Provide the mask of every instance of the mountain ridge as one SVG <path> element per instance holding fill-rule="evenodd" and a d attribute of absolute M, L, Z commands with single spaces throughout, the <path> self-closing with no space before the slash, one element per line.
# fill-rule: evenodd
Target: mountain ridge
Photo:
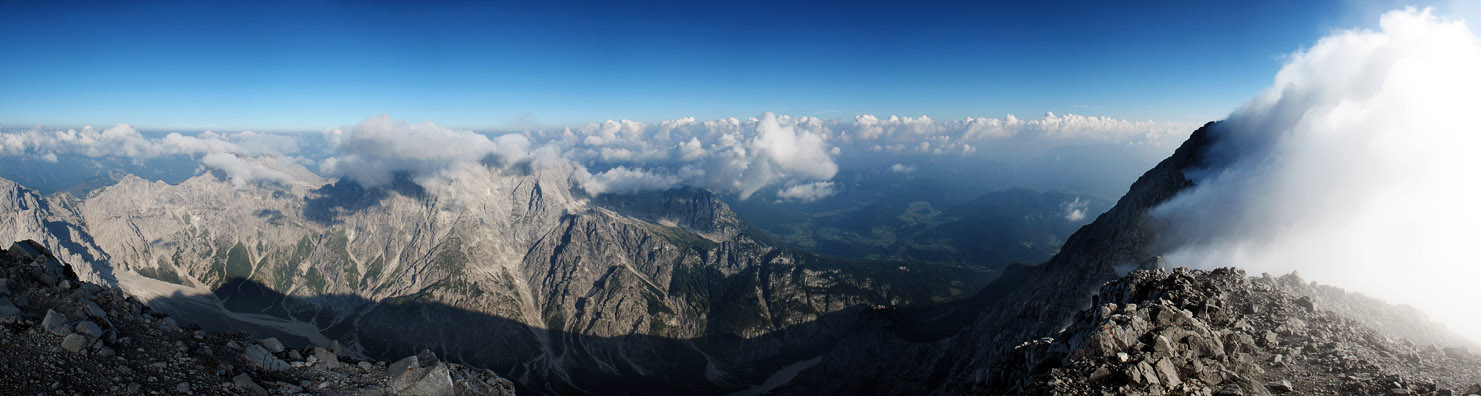
<path fill-rule="evenodd" d="M 125 175 L 117 185 L 99 189 L 79 203 L 79 232 L 99 233 L 100 251 L 114 252 L 110 262 L 124 270 L 211 291 L 215 304 L 240 312 L 313 325 L 326 338 L 340 339 L 348 353 L 376 356 L 427 347 L 447 356 L 500 368 L 524 390 L 586 394 L 595 382 L 622 372 L 686 372 L 655 354 L 638 359 L 636 350 L 682 346 L 698 354 L 710 369 L 682 378 L 648 379 L 631 389 L 661 390 L 651 384 L 673 383 L 691 389 L 738 390 L 765 379 L 768 372 L 809 356 L 788 357 L 791 349 L 813 350 L 830 344 L 862 308 L 937 303 L 974 290 L 972 271 L 942 267 L 902 271 L 890 262 L 855 262 L 821 257 L 782 246 L 765 234 L 752 231 L 708 191 L 674 190 L 661 198 L 609 196 L 596 200 L 574 195 L 569 172 L 529 170 L 522 173 L 492 173 L 461 181 L 438 191 L 428 191 L 403 175 L 385 186 L 367 187 L 343 180 L 316 186 L 309 183 L 236 185 L 219 172 L 206 172 L 174 186 Z M 517 346 L 489 361 L 475 341 L 405 325 L 433 315 L 394 308 L 409 303 L 439 312 L 431 303 L 446 305 L 452 318 L 500 317 L 511 321 L 491 323 L 484 344 Z M 619 367 L 583 378 L 569 373 L 587 367 Z M 621 338 L 630 334 L 645 334 L 680 343 Z M 676 212 L 681 218 L 667 219 L 652 215 Z M 632 202 L 666 205 L 647 209 Z"/>

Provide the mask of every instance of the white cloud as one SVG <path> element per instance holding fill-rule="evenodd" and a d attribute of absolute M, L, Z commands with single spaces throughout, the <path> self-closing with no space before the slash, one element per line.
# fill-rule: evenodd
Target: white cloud
<path fill-rule="evenodd" d="M 129 124 L 119 124 L 105 129 L 89 126 L 78 129 L 0 131 L 0 155 L 25 156 L 52 163 L 60 161 L 60 155 L 74 155 L 95 158 L 123 158 L 142 160 L 173 155 L 182 155 L 200 158 L 202 165 L 226 171 L 238 185 L 259 180 L 285 182 L 293 180 L 285 173 L 261 167 L 246 159 L 253 157 L 274 157 L 298 152 L 297 140 L 289 136 L 243 132 L 232 134 L 220 134 L 208 131 L 193 136 L 171 133 L 161 138 L 147 138 Z"/>
<path fill-rule="evenodd" d="M 581 186 L 588 194 L 595 195 L 607 193 L 631 193 L 650 190 L 661 190 L 671 188 L 679 184 L 680 180 L 676 177 L 658 174 L 644 170 L 629 169 L 625 167 L 618 167 L 581 179 Z"/>
<path fill-rule="evenodd" d="M 877 116 L 865 114 L 841 121 L 767 113 L 755 117 L 699 121 L 689 117 L 649 124 L 630 120 L 611 120 L 570 128 L 495 135 L 447 128 L 430 122 L 412 124 L 383 115 L 369 118 L 355 125 L 322 132 L 328 151 L 307 153 L 302 137 L 258 132 L 179 134 L 149 140 L 124 123 L 109 129 L 0 131 L 0 154 L 53 158 L 62 154 L 145 158 L 162 155 L 187 155 L 199 158 L 211 153 L 227 153 L 244 160 L 260 156 L 295 156 L 300 163 L 317 163 L 325 176 L 350 178 L 368 186 L 383 185 L 403 171 L 425 187 L 468 172 L 455 170 L 471 163 L 505 167 L 524 162 L 603 172 L 619 168 L 652 176 L 637 179 L 665 181 L 661 183 L 619 183 L 618 179 L 588 178 L 591 183 L 602 183 L 582 190 L 597 192 L 626 191 L 638 186 L 690 185 L 746 199 L 759 192 L 830 180 L 838 173 L 840 157 L 893 155 L 915 162 L 917 155 L 994 156 L 1039 151 L 1016 148 L 1035 145 L 1113 142 L 1136 144 L 1176 142 L 1194 127 L 1176 123 L 1136 122 L 1096 117 L 1047 114 L 1044 119 L 970 118 L 958 121 L 938 121 L 926 116 Z M 210 166 L 227 164 L 218 155 Z"/>
<path fill-rule="evenodd" d="M 496 153 L 498 161 L 505 162 L 528 155 L 528 140 L 520 137 L 500 138 L 498 142 L 471 131 L 450 129 L 428 122 L 413 124 L 392 119 L 387 114 L 369 118 L 353 126 L 323 132 L 333 147 L 334 155 L 324 160 L 321 167 L 328 175 L 346 177 L 366 186 L 379 186 L 391 182 L 397 172 L 407 172 L 415 180 L 444 177 L 455 168 L 463 164 L 479 162 Z"/>
<path fill-rule="evenodd" d="M 783 188 L 777 191 L 777 196 L 780 200 L 805 202 L 814 201 L 831 195 L 835 192 L 834 187 L 834 183 L 829 181 L 816 182 L 792 185 Z"/>
<path fill-rule="evenodd" d="M 912 173 L 916 170 L 915 166 L 911 165 L 896 163 L 889 167 L 890 170 L 895 173 L 908 174 Z"/>
<path fill-rule="evenodd" d="M 204 155 L 200 160 L 203 165 L 221 170 L 227 174 L 231 183 L 239 187 L 254 182 L 270 182 L 287 185 L 295 179 L 285 172 L 265 167 L 260 164 L 243 159 L 233 154 L 222 152 L 215 152 Z"/>
<path fill-rule="evenodd" d="M 1089 201 L 1084 201 L 1077 197 L 1071 202 L 1067 202 L 1061 205 L 1064 211 L 1064 217 L 1066 221 L 1073 222 L 1079 222 L 1084 220 L 1087 216 L 1087 210 L 1089 205 Z"/>
<path fill-rule="evenodd" d="M 1481 195 L 1481 159 L 1474 151 L 1481 145 L 1481 132 L 1472 115 L 1481 102 L 1481 44 L 1463 23 L 1411 9 L 1383 14 L 1380 31 L 1340 31 L 1291 56 L 1268 89 L 1213 129 L 1214 144 L 1208 151 L 1211 168 L 1189 174 L 1197 185 L 1153 211 L 1163 228 L 1161 242 L 1174 249 L 1166 256 L 1175 264 L 1210 267 L 1236 265 L 1258 272 L 1282 273 L 1297 269 L 1308 278 L 1355 289 L 1380 298 L 1413 305 L 1480 342 L 1481 324 L 1473 309 L 1481 304 L 1481 291 L 1472 284 L 1481 274 L 1474 249 L 1481 212 L 1475 209 L 1475 198 Z"/>

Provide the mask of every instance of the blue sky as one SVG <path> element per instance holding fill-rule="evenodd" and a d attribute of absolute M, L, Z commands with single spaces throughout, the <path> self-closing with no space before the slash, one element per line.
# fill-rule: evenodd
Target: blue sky
<path fill-rule="evenodd" d="M 625 118 L 648 122 L 691 116 L 701 119 L 754 116 L 764 111 L 844 119 L 859 113 L 921 115 L 942 119 L 1010 114 L 1034 117 L 1047 111 L 1166 121 L 1205 121 L 1221 117 L 1269 83 L 1285 54 L 1303 47 L 1334 28 L 1371 25 L 1387 3 L 1337 1 L 1141 2 L 1112 1 L 995 3 L 975 2 L 921 4 L 852 2 L 793 4 L 789 2 L 536 2 L 522 3 L 308 2 L 279 4 L 198 2 L 161 3 L 124 1 L 104 3 L 0 2 L 0 127 L 107 125 L 124 122 L 146 129 L 312 130 L 349 124 L 379 113 L 462 128 L 503 129 L 562 126 Z"/>

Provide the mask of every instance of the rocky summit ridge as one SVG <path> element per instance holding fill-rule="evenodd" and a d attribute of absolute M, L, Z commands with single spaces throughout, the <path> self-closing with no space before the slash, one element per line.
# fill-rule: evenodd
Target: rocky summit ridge
<path fill-rule="evenodd" d="M 1051 337 L 1021 343 L 992 367 L 983 389 L 992 394 L 1093 395 L 1263 395 L 1284 394 L 1319 395 L 1481 395 L 1481 357 L 1460 346 L 1423 345 L 1389 335 L 1332 309 L 1327 303 L 1340 298 L 1314 298 L 1297 291 L 1310 287 L 1295 275 L 1248 277 L 1241 270 L 1225 268 L 1208 271 L 1181 268 L 1173 270 L 1140 270 L 1102 286 L 1091 308 L 1081 311 L 1067 328 Z"/>
<path fill-rule="evenodd" d="M 27 239 L 0 250 L 0 359 L 6 363 L 0 374 L 0 394 L 84 394 L 275 395 L 514 395 L 514 384 L 492 372 L 443 361 L 428 350 L 392 363 L 347 358 L 337 342 L 300 349 L 289 348 L 275 338 L 255 340 L 243 333 L 208 332 L 193 326 L 182 327 L 174 320 L 116 289 L 79 280 L 72 266 L 59 261 L 41 244 Z"/>

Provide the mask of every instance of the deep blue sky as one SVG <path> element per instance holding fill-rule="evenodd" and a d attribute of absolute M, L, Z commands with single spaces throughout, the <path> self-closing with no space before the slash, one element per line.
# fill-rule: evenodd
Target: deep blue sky
<path fill-rule="evenodd" d="M 650 122 L 687 116 L 703 119 L 752 116 L 765 111 L 839 119 L 862 113 L 930 116 L 939 119 L 1012 114 L 1035 117 L 1046 111 L 1169 121 L 1204 121 L 1221 117 L 1269 83 L 1284 56 L 1338 27 L 1372 26 L 1383 7 L 1344 1 L 1176 1 L 1163 4 L 1137 1 L 929 3 L 657 2 L 535 2 L 506 4 L 393 2 L 309 2 L 273 5 L 203 1 L 168 3 L 124 1 L 100 3 L 0 2 L 0 127 L 104 125 L 125 122 L 152 129 L 312 130 L 349 124 L 378 113 L 463 128 L 496 129 L 569 125 L 623 118 Z"/>

